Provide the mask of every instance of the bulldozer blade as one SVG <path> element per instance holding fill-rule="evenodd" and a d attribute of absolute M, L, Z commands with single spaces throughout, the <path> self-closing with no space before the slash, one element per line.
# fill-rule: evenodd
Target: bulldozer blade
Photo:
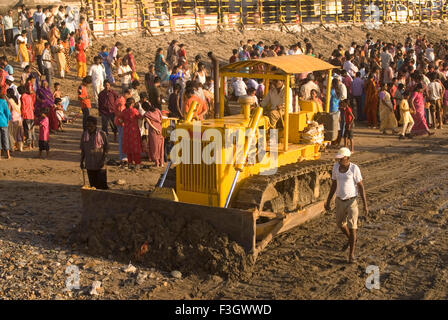
<path fill-rule="evenodd" d="M 137 195 L 125 194 L 107 190 L 101 190 L 81 189 L 82 202 L 83 208 L 81 224 L 82 230 L 86 232 L 87 237 L 86 241 L 94 243 L 99 247 L 93 251 L 98 254 L 107 256 L 114 249 L 108 247 L 109 239 L 101 239 L 102 235 L 107 234 L 109 230 L 104 229 L 119 230 L 114 224 L 126 223 L 128 217 L 134 213 L 142 212 L 155 214 L 172 221 L 176 222 L 181 215 L 185 221 L 201 220 L 211 225 L 216 231 L 226 235 L 241 246 L 247 254 L 253 254 L 255 247 L 255 226 L 256 216 L 255 212 L 232 208 L 211 207 Z M 127 237 L 113 231 L 115 236 L 124 240 Z M 138 228 L 151 232 L 150 228 L 141 224 Z M 122 246 L 132 246 L 132 243 L 127 243 Z M 179 235 L 180 240 L 183 235 Z M 125 241 L 134 241 L 129 239 Z M 135 248 L 134 252 L 139 248 Z"/>
<path fill-rule="evenodd" d="M 179 201 L 176 193 L 174 189 L 173 188 L 161 187 L 156 187 L 153 192 L 149 194 L 149 197 L 152 198 L 162 199 L 169 200 L 177 202 Z"/>
<path fill-rule="evenodd" d="M 81 191 L 83 210 L 82 214 L 81 227 L 86 236 L 85 241 L 96 245 L 95 254 L 108 255 L 114 250 L 107 238 L 102 239 L 103 236 L 114 232 L 114 236 L 127 242 L 121 245 L 132 247 L 135 239 L 126 238 L 125 234 L 121 236 L 119 224 L 126 223 L 131 215 L 135 213 L 138 215 L 152 213 L 175 223 L 180 216 L 187 221 L 201 220 L 209 224 L 218 232 L 223 234 L 240 245 L 248 255 L 252 255 L 255 260 L 258 255 L 269 243 L 274 237 L 320 215 L 324 210 L 324 202 L 322 201 L 295 212 L 282 215 L 275 215 L 253 210 L 245 210 L 233 208 L 212 207 L 169 200 L 156 197 L 157 194 L 165 195 L 169 194 L 174 195 L 168 187 L 164 190 L 156 191 L 154 196 L 147 197 L 139 195 L 125 194 L 109 190 L 88 189 L 82 188 Z M 144 220 L 137 217 L 140 229 L 151 232 L 151 228 L 144 225 Z M 259 224 L 255 223 L 259 217 L 274 218 L 267 222 Z M 137 251 L 141 247 L 134 247 L 133 252 Z M 178 240 L 182 239 L 181 233 Z"/>

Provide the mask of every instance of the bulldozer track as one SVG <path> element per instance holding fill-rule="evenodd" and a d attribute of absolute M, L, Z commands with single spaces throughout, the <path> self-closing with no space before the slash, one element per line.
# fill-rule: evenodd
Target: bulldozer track
<path fill-rule="evenodd" d="M 275 174 L 269 175 L 258 175 L 250 177 L 242 184 L 234 201 L 232 207 L 246 210 L 255 208 L 260 211 L 270 211 L 278 213 L 289 212 L 293 212 L 323 199 L 329 190 L 331 181 L 331 171 L 335 161 L 327 160 L 309 160 L 280 167 Z M 391 161 L 404 156 L 398 154 L 370 160 L 366 160 L 358 163 L 364 167 L 372 166 L 385 161 Z"/>
<path fill-rule="evenodd" d="M 308 160 L 280 167 L 275 174 L 269 175 L 256 175 L 248 178 L 240 187 L 232 203 L 232 207 L 244 210 L 250 210 L 269 211 L 277 213 L 292 212 L 300 209 L 307 205 L 312 204 L 323 199 L 323 195 L 326 196 L 325 191 L 329 191 L 330 175 L 334 162 L 333 160 L 324 160 Z M 358 165 L 365 167 L 373 166 L 382 163 L 406 157 L 406 154 L 394 154 L 378 158 L 356 161 Z M 167 175 L 164 186 L 175 188 L 176 184 L 176 167 L 170 169 Z M 298 184 L 307 189 L 302 191 L 298 190 L 284 194 L 285 188 L 290 186 L 293 190 Z M 320 185 L 325 185 L 328 190 L 321 190 Z M 301 197 L 308 201 L 302 202 L 299 201 Z M 362 151 L 358 154 L 362 159 Z M 264 206 L 267 201 L 269 206 Z M 287 185 L 278 186 L 282 183 Z"/>

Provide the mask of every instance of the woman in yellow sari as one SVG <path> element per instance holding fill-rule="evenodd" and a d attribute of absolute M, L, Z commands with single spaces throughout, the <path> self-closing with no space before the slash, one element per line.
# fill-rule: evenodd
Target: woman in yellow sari
<path fill-rule="evenodd" d="M 23 29 L 20 36 L 16 39 L 18 48 L 17 50 L 18 52 L 17 61 L 21 63 L 21 67 L 22 69 L 31 63 L 30 62 L 29 55 L 27 47 L 27 31 Z"/>
<path fill-rule="evenodd" d="M 56 52 L 56 59 L 58 72 L 61 78 L 65 78 L 66 64 L 65 48 L 64 48 L 60 39 L 57 40 L 57 45 L 55 50 Z"/>
<path fill-rule="evenodd" d="M 393 135 L 396 133 L 396 129 L 398 125 L 394 112 L 394 107 L 392 103 L 391 97 L 389 91 L 388 93 L 389 85 L 387 84 L 383 84 L 380 91 L 379 96 L 380 102 L 379 100 L 380 131 L 384 134 L 386 134 L 386 130 L 391 130 Z"/>

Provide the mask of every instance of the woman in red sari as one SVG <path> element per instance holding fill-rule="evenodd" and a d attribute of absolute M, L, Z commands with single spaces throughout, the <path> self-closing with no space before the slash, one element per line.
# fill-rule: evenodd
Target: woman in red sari
<path fill-rule="evenodd" d="M 145 120 L 148 126 L 148 145 L 149 153 L 148 151 L 150 161 L 154 161 L 157 167 L 163 167 L 164 163 L 164 139 L 162 135 L 162 114 L 160 110 L 149 104 L 146 101 L 142 107 L 142 108 L 148 111 L 144 114 Z"/>
<path fill-rule="evenodd" d="M 378 98 L 378 90 L 374 78 L 373 74 L 370 74 L 366 83 L 366 92 L 365 111 L 367 116 L 368 126 L 370 128 L 377 128 L 378 125 L 377 122 Z"/>
<path fill-rule="evenodd" d="M 134 109 L 135 100 L 132 98 L 128 98 L 125 105 L 126 109 L 121 112 L 120 117 L 123 122 L 123 134 L 122 151 L 127 155 L 129 166 L 135 164 L 137 170 L 140 165 L 141 161 L 141 140 L 140 129 L 138 123 L 138 119 L 143 118 L 135 107 Z"/>

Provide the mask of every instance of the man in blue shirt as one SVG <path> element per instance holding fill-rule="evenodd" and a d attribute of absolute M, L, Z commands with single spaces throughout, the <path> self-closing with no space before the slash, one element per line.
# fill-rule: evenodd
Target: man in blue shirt
<path fill-rule="evenodd" d="M 14 70 L 12 66 L 8 64 L 8 61 L 6 56 L 2 56 L 4 57 L 1 57 L 2 63 L 1 67 L 11 76 L 14 74 Z"/>
<path fill-rule="evenodd" d="M 10 159 L 10 151 L 9 140 L 8 127 L 8 123 L 11 119 L 11 114 L 6 101 L 3 96 L 1 97 L 0 98 L 0 151 L 4 150 L 7 156 L 7 159 Z M 1 158 L 1 153 L 0 155 L 0 160 Z"/>

